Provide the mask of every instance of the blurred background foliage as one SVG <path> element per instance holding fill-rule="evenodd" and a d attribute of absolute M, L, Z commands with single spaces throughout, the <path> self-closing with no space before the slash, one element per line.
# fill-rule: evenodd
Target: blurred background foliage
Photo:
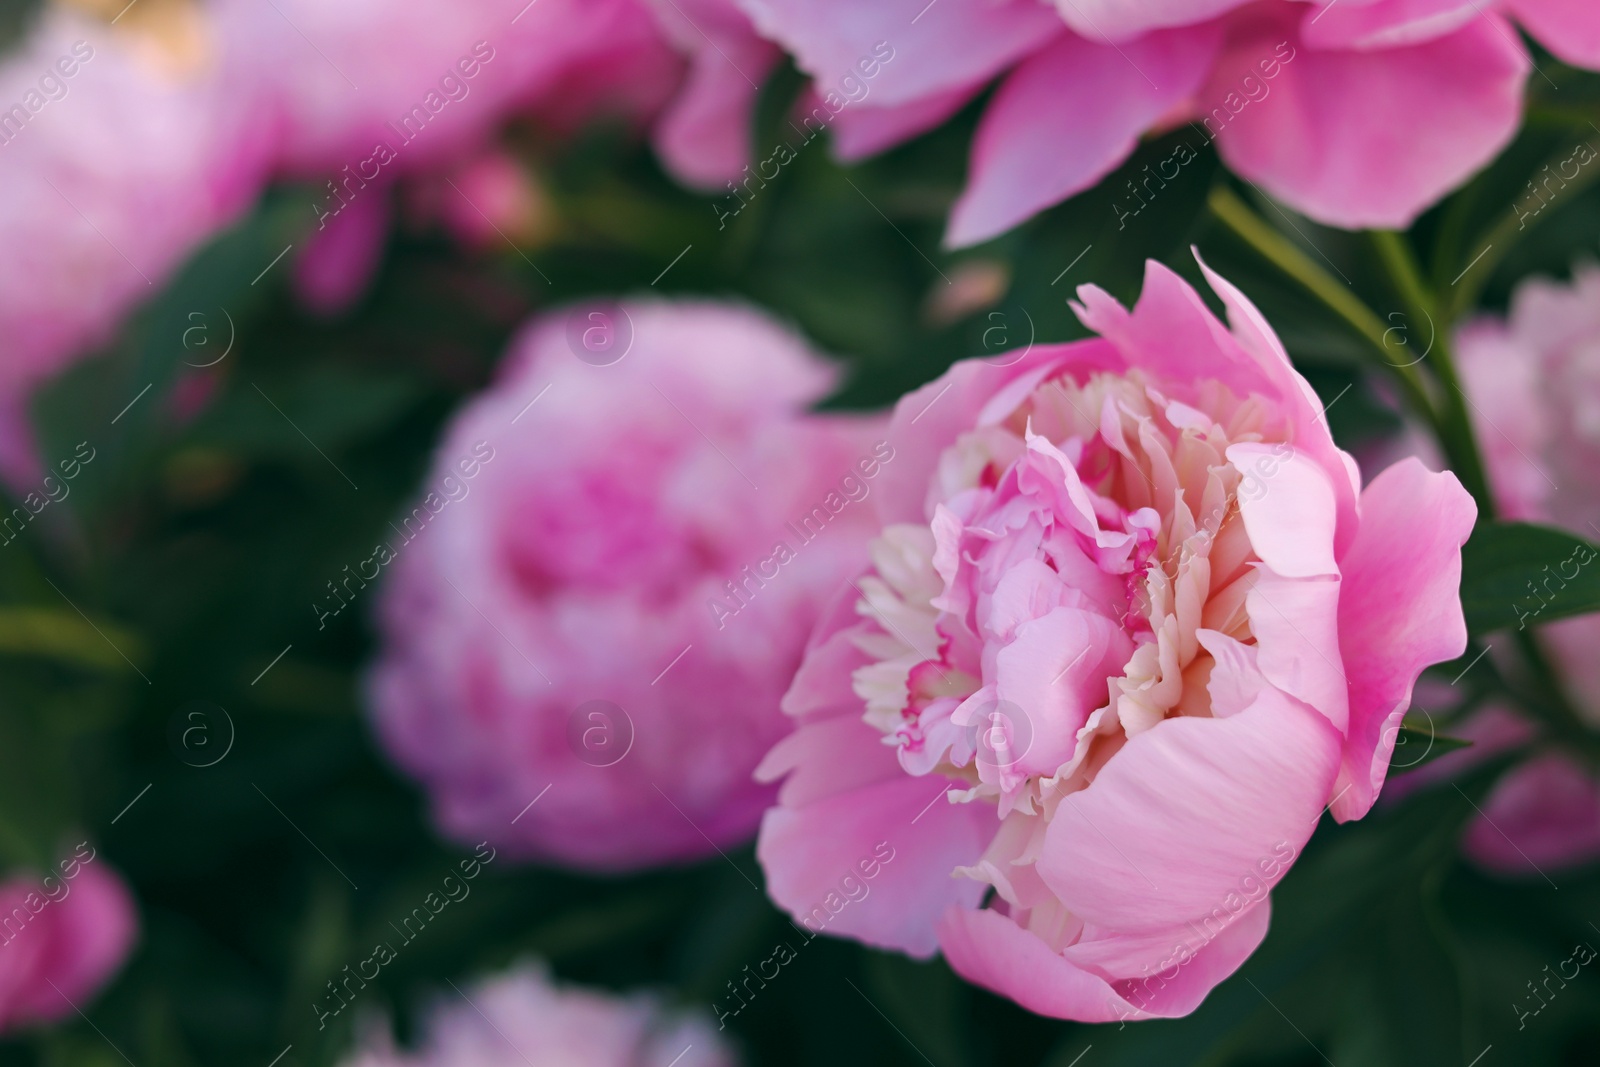
<path fill-rule="evenodd" d="M 1388 381 L 1371 376 L 1372 346 L 1221 223 L 1207 206 L 1215 189 L 1230 188 L 1304 254 L 1346 279 L 1380 316 L 1401 313 L 1367 236 L 1331 231 L 1287 214 L 1226 174 L 1192 128 L 1151 139 L 1099 186 L 988 245 L 950 255 L 939 244 L 981 100 L 938 130 L 861 166 L 841 168 L 818 137 L 721 230 L 716 201 L 677 188 L 637 141 L 613 129 L 560 145 L 533 129 L 508 130 L 505 142 L 543 183 L 552 222 L 541 242 L 466 251 L 432 230 L 395 229 L 373 288 L 352 311 L 327 321 L 302 310 L 286 285 L 294 254 L 262 273 L 285 246 L 304 247 L 319 193 L 282 187 L 202 252 L 101 354 L 48 387 L 35 404 L 47 461 L 94 449 L 70 493 L 0 551 L 0 865 L 44 866 L 68 843 L 90 837 L 134 885 L 144 922 L 140 950 L 86 1017 L 0 1044 L 0 1064 L 249 1064 L 332 1064 L 349 1043 L 354 1011 L 319 1029 L 312 1003 L 461 857 L 431 834 L 422 797 L 372 747 L 358 690 L 372 641 L 361 603 L 320 630 L 310 605 L 345 565 L 365 556 L 414 489 L 449 412 L 488 380 L 512 333 L 527 316 L 591 295 L 709 295 L 752 301 L 787 319 L 849 367 L 838 407 L 882 406 L 959 359 L 1083 336 L 1067 302 L 1090 280 L 1131 303 L 1149 256 L 1199 282 L 1191 245 L 1259 304 L 1326 403 L 1336 438 L 1356 452 L 1400 428 Z M 729 1025 L 751 1064 L 1343 1065 L 1590 1064 L 1600 1061 L 1600 976 L 1584 973 L 1520 1028 L 1515 1005 L 1579 940 L 1600 945 L 1600 875 L 1514 883 L 1488 880 L 1460 864 L 1454 842 L 1494 769 L 1384 805 L 1360 824 L 1323 825 L 1274 897 L 1272 930 L 1260 951 L 1186 1020 L 1093 1028 L 1040 1019 L 959 981 L 942 962 L 917 962 L 823 937 Z M 696 866 L 605 880 L 498 862 L 361 996 L 360 1010 L 391 1012 L 405 1033 L 419 1004 L 476 973 L 536 952 L 566 978 L 620 988 L 651 987 L 702 1011 L 793 930 L 758 890 L 761 874 L 749 848 Z M 1544 162 L 1600 135 L 1600 83 L 1541 58 L 1526 131 L 1495 165 L 1420 221 L 1409 237 L 1440 294 L 1493 233 L 1503 241 L 1466 281 L 1466 306 L 1502 307 L 1513 281 L 1530 274 L 1566 275 L 1573 261 L 1600 251 L 1600 195 L 1578 189 L 1519 230 L 1506 213 Z M 786 117 L 801 79 L 791 70 L 767 90 L 756 148 L 798 140 Z M 1199 154 L 1132 216 L 1132 187 L 1184 142 Z"/>

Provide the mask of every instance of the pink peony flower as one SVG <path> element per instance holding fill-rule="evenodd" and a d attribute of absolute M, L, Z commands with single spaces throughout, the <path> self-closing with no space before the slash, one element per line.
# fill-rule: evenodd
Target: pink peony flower
<path fill-rule="evenodd" d="M 567 1064 L 585 1067 L 734 1067 L 738 1060 L 705 1019 L 699 1015 L 670 1013 L 652 997 L 640 995 L 625 997 L 553 984 L 545 966 L 524 965 L 506 974 L 477 984 L 461 995 L 441 998 L 423 1024 L 424 1037 L 416 1051 L 400 1051 L 386 1031 L 374 1029 L 363 1038 L 360 1049 L 342 1062 L 343 1067 L 523 1067 L 527 1064 Z"/>
<path fill-rule="evenodd" d="M 529 112 L 555 131 L 570 132 L 597 116 L 616 115 L 656 126 L 655 142 L 668 168 L 691 184 L 716 186 L 737 175 L 750 158 L 748 131 L 760 84 L 780 56 L 777 47 L 759 38 L 731 0 L 539 0 L 425 0 L 396 7 L 373 0 L 332 5 L 308 0 L 217 0 L 218 19 L 241 60 L 233 90 L 263 103 L 262 123 L 277 133 L 283 166 L 292 174 L 342 183 L 347 164 L 358 177 L 433 168 L 482 143 L 505 119 Z M 373 151 L 379 143 L 390 147 L 393 161 Z"/>
<path fill-rule="evenodd" d="M 1362 487 L 1353 460 L 1331 442 L 1319 403 L 1258 311 L 1228 281 L 1204 270 L 1230 315 L 1226 328 L 1179 276 L 1153 261 L 1131 313 L 1093 285 L 1079 289 L 1078 315 L 1098 338 L 1036 348 L 1009 367 L 968 360 L 899 402 L 888 438 L 901 457 L 887 472 L 877 500 L 883 527 L 866 570 L 817 630 L 783 708 L 800 724 L 760 765 L 758 778 L 784 779 L 778 805 L 764 817 L 757 849 L 773 898 L 803 924 L 923 957 L 940 948 L 956 972 L 1041 1014 L 1087 1021 L 1184 1015 L 1245 959 L 1267 932 L 1269 891 L 1296 857 L 1326 807 L 1342 822 L 1363 816 L 1377 797 L 1418 672 L 1461 653 L 1467 639 L 1459 600 L 1460 552 L 1477 510 L 1455 478 L 1404 460 Z M 844 906 L 833 887 L 881 842 L 896 851 L 869 897 Z"/>
<path fill-rule="evenodd" d="M 429 788 L 438 823 L 452 836 L 592 869 L 620 870 L 699 857 L 749 838 L 774 791 L 750 780 L 758 759 L 789 727 L 778 706 L 812 626 L 840 580 L 862 567 L 873 521 L 867 500 L 899 458 L 883 443 L 879 419 L 805 413 L 834 384 L 835 372 L 794 336 L 753 311 L 715 304 L 638 301 L 603 310 L 573 309 L 534 322 L 519 338 L 497 384 L 458 415 L 438 451 L 428 497 L 378 555 L 399 556 L 378 617 L 386 646 L 368 685 L 377 732 L 396 760 Z"/>
<path fill-rule="evenodd" d="M 1464 326 L 1458 341 L 1460 369 L 1498 508 L 1506 518 L 1561 526 L 1600 541 L 1600 271 L 1600 266 L 1579 266 L 1570 285 L 1537 279 L 1524 282 L 1514 294 L 1508 320 L 1481 319 Z M 1600 860 L 1600 781 L 1573 757 L 1552 749 L 1509 771 L 1483 803 L 1485 819 L 1470 828 L 1464 841 L 1468 855 L 1490 870 L 1538 877 L 1538 871 Z M 1590 724 L 1600 729 L 1600 662 L 1593 653 L 1600 636 L 1600 616 L 1581 615 L 1540 626 L 1539 637 L 1558 670 L 1569 699 Z M 1544 596 L 1559 596 L 1560 577 Z M 1527 622 L 1538 623 L 1536 610 Z"/>
<path fill-rule="evenodd" d="M 115 27 L 52 4 L 20 49 L 0 60 L 0 160 L 7 176 L 0 211 L 0 332 L 5 341 L 0 366 L 0 474 L 15 480 L 33 478 L 36 464 L 24 414 L 26 399 L 36 385 L 86 351 L 109 340 L 112 330 L 134 305 L 151 297 L 195 247 L 237 215 L 256 193 L 266 160 L 244 127 L 235 104 L 206 91 L 208 58 L 176 56 L 134 25 Z"/>
<path fill-rule="evenodd" d="M 635 0 L 543 0 L 531 6 L 512 0 L 424 0 L 399 6 L 368 0 L 331 4 L 300 0 L 214 0 L 214 17 L 236 63 L 221 90 L 258 101 L 257 126 L 278 143 L 280 166 L 293 175 L 338 181 L 346 164 L 358 175 L 378 143 L 387 144 L 398 169 L 412 170 L 452 159 L 460 150 L 477 146 L 514 108 L 535 102 L 580 63 L 601 62 L 653 30 Z M 656 69 L 646 60 L 630 67 L 630 76 L 650 76 Z M 670 74 L 674 56 L 662 45 L 657 49 Z"/>
<path fill-rule="evenodd" d="M 839 114 L 834 143 L 845 160 L 866 156 L 939 124 L 1000 76 L 1002 80 L 977 129 L 967 187 L 951 217 L 946 242 L 958 247 L 986 240 L 1099 181 L 1129 156 L 1141 135 L 1191 126 L 1191 144 L 1129 191 L 1128 214 L 1179 176 L 1195 147 L 1212 141 L 1233 171 L 1320 222 L 1336 226 L 1405 228 L 1417 215 L 1491 159 L 1513 137 L 1521 118 L 1522 87 L 1531 63 L 1505 13 L 1568 62 L 1600 70 L 1600 10 L 1579 0 L 1160 0 L 1059 0 L 1053 5 L 1035 0 L 897 0 L 865 6 L 846 0 L 738 0 L 762 32 L 792 50 L 800 67 L 829 89 L 867 69 L 875 46 L 887 43 L 896 57 L 874 76 L 868 96 Z"/>
<path fill-rule="evenodd" d="M 101 988 L 126 959 L 137 934 L 135 903 L 120 877 L 95 860 L 92 848 L 85 861 L 82 845 L 76 854 L 43 878 L 21 873 L 0 884 L 0 1032 L 69 1017 Z"/>

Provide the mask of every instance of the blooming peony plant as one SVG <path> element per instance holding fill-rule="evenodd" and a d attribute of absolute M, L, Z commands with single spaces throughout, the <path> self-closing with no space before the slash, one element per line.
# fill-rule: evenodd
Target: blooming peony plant
<path fill-rule="evenodd" d="M 463 411 L 445 436 L 423 505 L 404 519 L 364 572 L 394 566 L 379 618 L 386 645 L 369 683 L 376 729 L 395 759 L 428 786 L 439 823 L 451 836 L 581 867 L 614 871 L 694 858 L 749 839 L 774 791 L 750 780 L 758 760 L 789 727 L 778 705 L 816 620 L 839 582 L 863 566 L 874 521 L 868 499 L 901 457 L 883 444 L 881 418 L 807 413 L 835 384 L 835 371 L 793 335 L 755 312 L 728 305 L 639 301 L 548 315 L 522 333 L 497 384 Z"/>
<path fill-rule="evenodd" d="M 888 437 L 901 459 L 885 473 L 873 559 L 819 625 L 783 707 L 798 727 L 763 760 L 757 776 L 784 783 L 757 846 L 772 898 L 803 922 L 921 957 L 940 949 L 956 972 L 1041 1014 L 1087 1021 L 1184 1015 L 1253 951 L 1268 929 L 1269 895 L 1328 808 L 1340 822 L 1365 815 L 1382 787 L 1399 722 L 1421 669 L 1461 654 L 1467 638 L 1459 600 L 1460 554 L 1477 509 L 1455 478 L 1406 459 L 1362 486 L 1353 460 L 1332 443 L 1319 402 L 1255 307 L 1228 282 L 1201 266 L 1229 313 L 1226 327 L 1178 275 L 1151 261 L 1138 305 L 1130 312 L 1093 285 L 1080 288 L 1077 314 L 1098 338 L 1034 349 L 1009 367 L 967 360 L 898 403 Z M 878 841 L 896 850 L 870 897 L 834 913 L 832 886 Z"/>
<path fill-rule="evenodd" d="M 871 97 L 839 114 L 835 143 L 844 159 L 865 157 L 939 124 L 1000 78 L 975 135 L 967 186 L 950 219 L 946 240 L 956 247 L 984 241 L 1098 182 L 1130 154 L 1141 135 L 1189 126 L 1193 145 L 1212 143 L 1233 171 L 1320 222 L 1340 227 L 1401 227 L 1487 162 L 1516 132 L 1530 60 L 1507 15 L 1568 63 L 1600 70 L 1600 10 L 1576 0 L 1254 0 L 1060 0 L 1053 4 L 1039 0 L 899 0 L 863 5 L 846 0 L 739 0 L 761 31 L 793 52 L 800 67 L 828 87 L 857 74 L 855 66 L 880 40 L 893 46 L 899 58 L 875 81 Z M 1178 172 L 1140 179 L 1141 192 L 1153 194 Z"/>

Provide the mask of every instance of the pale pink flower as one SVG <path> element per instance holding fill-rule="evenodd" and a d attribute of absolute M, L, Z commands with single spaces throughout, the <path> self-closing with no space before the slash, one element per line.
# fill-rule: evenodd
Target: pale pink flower
<path fill-rule="evenodd" d="M 836 372 L 793 335 L 752 310 L 717 304 L 632 301 L 606 310 L 576 309 L 546 315 L 521 333 L 496 385 L 458 414 L 439 449 L 423 508 L 402 519 L 388 543 L 398 558 L 379 616 L 385 649 L 368 686 L 376 729 L 392 756 L 429 789 L 437 821 L 450 836 L 587 868 L 622 869 L 696 858 L 749 839 L 774 791 L 750 780 L 755 764 L 789 726 L 778 706 L 810 631 L 840 581 L 863 566 L 873 520 L 868 499 L 899 458 L 881 442 L 881 419 L 807 413 L 834 385 Z"/>
<path fill-rule="evenodd" d="M 580 1067 L 736 1067 L 736 1056 L 703 1016 L 670 1011 L 655 998 L 644 994 L 622 996 L 553 983 L 546 966 L 525 964 L 510 972 L 469 986 L 462 994 L 441 995 L 422 1023 L 422 1036 L 415 1050 L 400 1050 L 386 1030 L 370 1028 L 354 1053 L 342 1061 L 342 1067 L 525 1067 L 529 1064 Z"/>
<path fill-rule="evenodd" d="M 1600 540 L 1600 266 L 1581 265 L 1570 284 L 1540 279 L 1527 280 L 1515 291 L 1507 320 L 1480 319 L 1464 327 L 1458 341 L 1460 369 L 1496 502 L 1504 518 L 1558 525 L 1592 540 Z M 1600 860 L 1600 781 L 1575 758 L 1553 748 L 1509 771 L 1483 804 L 1486 821 L 1470 827 L 1464 843 L 1469 855 L 1489 869 L 1538 877 L 1538 868 L 1549 869 Z M 1593 727 L 1600 728 L 1600 617 L 1591 613 L 1540 625 L 1537 634 L 1554 661 L 1569 700 Z M 1528 626 L 1538 625 L 1543 603 L 1559 598 L 1564 579 L 1576 576 L 1563 566 L 1537 591 L 1530 591 L 1523 602 Z"/>
<path fill-rule="evenodd" d="M 761 31 L 793 52 L 799 66 L 837 97 L 841 86 L 873 69 L 867 96 L 835 110 L 835 146 L 847 161 L 869 155 L 939 124 L 999 78 L 976 132 L 967 186 L 952 214 L 946 240 L 957 247 L 986 240 L 1098 182 L 1129 156 L 1142 135 L 1188 126 L 1188 145 L 1136 179 L 1118 216 L 1133 214 L 1174 180 L 1199 147 L 1212 141 L 1233 171 L 1316 220 L 1335 226 L 1405 228 L 1418 214 L 1490 160 L 1510 140 L 1520 123 L 1523 86 L 1531 63 L 1507 14 L 1568 62 L 1600 70 L 1600 9 L 1584 0 L 1261 0 L 1060 0 L 1055 5 L 1034 0 L 890 0 L 865 6 L 852 0 L 738 0 Z M 873 50 L 885 45 L 894 57 L 879 67 Z"/>
<path fill-rule="evenodd" d="M 784 780 L 778 806 L 765 816 L 757 849 L 774 899 L 803 924 L 923 957 L 940 948 L 955 971 L 1042 1014 L 1088 1021 L 1187 1014 L 1258 945 L 1268 927 L 1269 895 L 1328 808 L 1339 822 L 1363 816 L 1379 793 L 1413 684 L 1424 666 L 1459 656 L 1467 639 L 1459 600 L 1460 552 L 1477 510 L 1456 479 L 1406 459 L 1362 487 L 1353 460 L 1331 442 L 1320 404 L 1258 311 L 1225 279 L 1204 272 L 1230 314 L 1225 327 L 1178 275 L 1153 261 L 1131 313 L 1093 285 L 1079 289 L 1078 315 L 1098 338 L 1036 348 L 1007 368 L 969 360 L 900 401 L 888 437 L 899 456 L 877 498 L 882 527 L 872 563 L 817 630 L 784 707 L 800 726 L 762 761 L 759 777 Z M 865 898 L 844 903 L 835 887 L 879 845 L 895 850 Z"/>
<path fill-rule="evenodd" d="M 32 389 L 76 357 L 109 340 L 113 330 L 135 305 L 154 296 L 189 254 L 253 200 L 265 169 L 265 155 L 246 129 L 236 103 L 209 93 L 206 60 L 196 67 L 167 61 L 138 34 L 52 4 L 20 49 L 0 60 L 0 161 L 7 179 L 0 205 L 0 421 L 0 472 L 12 479 L 30 479 L 36 465 L 23 408 Z"/>
<path fill-rule="evenodd" d="M 44 876 L 20 872 L 0 884 L 0 1032 L 63 1019 L 88 1002 L 121 966 L 136 940 L 138 923 L 134 902 L 122 879 L 96 858 L 93 850 L 80 846 L 78 853 Z"/>
<path fill-rule="evenodd" d="M 212 8 L 220 35 L 228 42 L 232 63 L 221 91 L 252 97 L 260 109 L 255 121 L 261 133 L 277 139 L 279 165 L 291 174 L 340 182 L 346 164 L 357 175 L 377 144 L 387 144 L 395 159 L 381 164 L 385 177 L 450 160 L 454 153 L 480 144 L 495 126 L 520 106 L 533 105 L 581 63 L 604 63 L 655 32 L 636 0 L 543 0 L 529 7 L 524 0 L 421 0 L 400 5 L 367 0 L 330 4 L 309 0 L 216 0 Z M 652 64 L 635 60 L 626 75 L 646 76 Z M 673 55 L 663 44 L 657 48 L 670 72 Z"/>

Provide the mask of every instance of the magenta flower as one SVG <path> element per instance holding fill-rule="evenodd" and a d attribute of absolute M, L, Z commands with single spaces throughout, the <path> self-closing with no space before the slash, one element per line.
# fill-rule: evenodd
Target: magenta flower
<path fill-rule="evenodd" d="M 528 1064 L 592 1067 L 735 1067 L 736 1057 L 702 1015 L 671 1012 L 651 996 L 637 995 L 626 997 L 554 984 L 544 966 L 526 964 L 506 974 L 474 984 L 465 993 L 441 998 L 423 1021 L 423 1037 L 415 1051 L 400 1050 L 386 1030 L 370 1029 L 353 1055 L 342 1061 L 343 1067 L 524 1067 Z"/>
<path fill-rule="evenodd" d="M 1318 0 L 1309 4 L 1284 0 L 1057 0 L 891 0 L 866 6 L 845 0 L 739 0 L 763 33 L 784 45 L 823 88 L 837 85 L 884 41 L 897 56 L 874 80 L 869 96 L 839 112 L 835 143 L 846 160 L 868 155 L 941 123 L 998 77 L 1002 80 L 977 129 L 967 186 L 948 223 L 947 242 L 960 247 L 995 237 L 1039 211 L 1095 184 L 1125 159 L 1143 135 L 1188 126 L 1190 145 L 1137 182 L 1129 212 L 1178 177 L 1197 147 L 1212 142 L 1234 172 L 1320 222 L 1336 226 L 1401 228 L 1492 158 L 1517 130 L 1529 58 L 1506 14 L 1567 62 L 1600 70 L 1600 10 L 1579 0 Z"/>
<path fill-rule="evenodd" d="M 1041 1014 L 1087 1021 L 1186 1014 L 1266 935 L 1270 888 L 1284 875 L 1327 807 L 1340 822 L 1363 816 L 1383 784 L 1398 725 L 1421 669 L 1461 654 L 1467 638 L 1459 600 L 1460 554 L 1477 509 L 1455 478 L 1404 460 L 1362 488 L 1353 460 L 1331 442 L 1319 403 L 1259 313 L 1230 283 L 1205 270 L 1230 315 L 1225 327 L 1175 273 L 1150 262 L 1141 299 L 1130 313 L 1093 285 L 1080 288 L 1079 317 L 1099 338 L 1036 348 L 1007 368 L 969 360 L 899 402 L 888 438 L 901 457 L 885 474 L 873 560 L 816 632 L 784 707 L 799 727 L 762 761 L 759 777 L 784 780 L 778 806 L 765 816 L 757 849 L 773 898 L 802 924 L 924 957 L 939 948 L 958 973 Z M 880 843 L 895 851 L 867 898 L 846 903 L 835 888 Z"/>
<path fill-rule="evenodd" d="M 1514 294 L 1508 320 L 1479 319 L 1463 328 L 1458 343 L 1461 371 L 1497 505 L 1505 518 L 1563 526 L 1594 541 L 1600 535 L 1600 267 L 1578 267 L 1571 285 L 1538 279 L 1523 282 Z M 1577 758 L 1550 748 L 1504 775 L 1483 804 L 1485 818 L 1468 827 L 1466 853 L 1490 870 L 1523 874 L 1600 860 L 1600 782 Z M 1600 729 L 1600 662 L 1593 652 L 1600 637 L 1600 617 L 1591 613 L 1540 625 L 1538 636 L 1553 660 L 1570 701 L 1590 724 Z M 1522 602 L 1525 625 L 1537 625 L 1544 605 L 1559 598 L 1562 586 L 1583 567 L 1597 565 L 1580 557 L 1560 564 L 1540 589 L 1532 590 Z"/>
<path fill-rule="evenodd" d="M 95 859 L 94 850 L 86 844 L 44 877 L 18 873 L 0 884 L 0 1032 L 58 1020 L 75 1014 L 123 964 L 137 936 L 137 916 L 133 899 L 120 877 Z"/>
<path fill-rule="evenodd" d="M 699 857 L 749 839 L 774 791 L 750 779 L 759 758 L 790 727 L 778 708 L 810 631 L 840 581 L 863 566 L 874 521 L 868 499 L 900 457 L 882 441 L 881 419 L 806 412 L 832 389 L 836 373 L 796 337 L 755 312 L 724 304 L 640 302 L 549 315 L 521 334 L 497 384 L 458 415 L 440 447 L 424 500 L 359 569 L 368 581 L 397 555 L 379 618 L 386 645 L 369 684 L 376 731 L 397 761 L 426 784 L 440 825 L 452 836 L 581 867 L 616 871 Z M 343 603 L 329 596 L 318 619 Z"/>

